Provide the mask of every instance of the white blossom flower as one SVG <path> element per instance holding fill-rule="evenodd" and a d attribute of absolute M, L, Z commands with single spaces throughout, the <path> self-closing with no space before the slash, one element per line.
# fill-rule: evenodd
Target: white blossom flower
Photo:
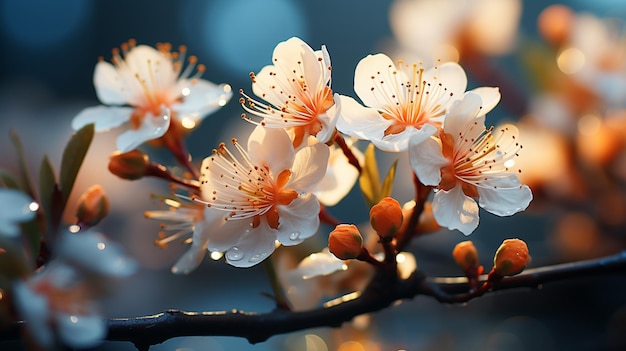
<path fill-rule="evenodd" d="M 96 346 L 107 334 L 107 322 L 101 311 L 97 297 L 103 294 L 105 282 L 102 278 L 130 276 L 136 269 L 136 263 L 122 255 L 120 247 L 108 241 L 99 233 L 88 231 L 75 234 L 65 233 L 57 247 L 57 257 L 48 263 L 43 270 L 37 272 L 25 281 L 20 280 L 13 283 L 14 299 L 18 313 L 27 323 L 30 333 L 38 344 L 47 348 L 54 346 L 56 340 L 55 333 L 64 344 L 73 348 L 87 348 Z"/>
<path fill-rule="evenodd" d="M 204 65 L 196 65 L 198 59 L 194 56 L 188 57 L 189 65 L 183 70 L 185 60 L 186 48 L 182 45 L 178 52 L 172 52 L 170 44 L 159 44 L 156 49 L 145 45 L 135 46 L 134 40 L 122 45 L 123 56 L 117 48 L 113 52 L 112 64 L 101 60 L 96 66 L 94 74 L 94 84 L 98 98 L 103 105 L 86 108 L 73 119 L 72 126 L 75 130 L 94 122 L 96 131 L 103 131 L 126 124 L 127 130 L 118 136 L 117 148 L 123 152 L 133 150 L 144 142 L 162 137 L 170 128 L 170 124 L 176 122 L 187 128 L 192 128 L 203 118 L 226 104 L 232 94 L 230 86 L 225 84 L 220 85 L 198 78 L 205 70 Z M 195 67 L 197 72 L 191 75 Z"/>
<path fill-rule="evenodd" d="M 253 99 L 241 91 L 244 98 L 240 98 L 241 105 L 248 113 L 263 118 L 260 122 L 253 121 L 250 117 L 244 115 L 245 120 L 270 128 L 283 128 L 289 133 L 295 148 L 305 145 L 309 135 L 315 136 L 320 142 L 325 143 L 334 135 L 337 111 L 331 88 L 331 66 L 330 57 L 324 45 L 321 50 L 315 51 L 299 38 L 294 37 L 277 45 L 273 53 L 273 65 L 264 66 L 258 74 L 251 73 L 253 91 L 256 96 L 266 101 L 267 104 Z"/>
<path fill-rule="evenodd" d="M 400 60 L 397 67 L 390 58 L 382 53 L 363 58 L 356 67 L 354 83 L 355 92 L 367 107 L 362 106 L 352 98 L 347 96 L 340 96 L 341 108 L 336 128 L 341 132 L 357 138 L 369 140 L 383 151 L 406 151 L 410 138 L 416 142 L 425 140 L 436 132 L 441 126 L 451 104 L 462 98 L 466 88 L 467 78 L 463 69 L 456 63 L 448 62 L 427 70 L 419 64 L 405 64 Z M 498 88 L 483 87 L 472 90 L 484 99 L 483 114 L 495 107 L 501 97 Z"/>
<path fill-rule="evenodd" d="M 511 170 L 514 164 L 514 159 L 521 147 L 517 140 L 519 131 L 512 125 L 504 126 L 497 130 L 485 129 L 485 117 L 481 110 L 482 99 L 477 94 L 468 93 L 462 101 L 455 102 L 444 123 L 440 138 L 432 137 L 422 142 L 411 140 L 409 154 L 411 166 L 422 183 L 437 187 L 431 207 L 435 218 L 441 226 L 459 230 L 466 235 L 470 235 L 479 223 L 478 205 L 489 212 L 499 216 L 509 216 L 526 209 L 532 199 L 530 187 L 521 184 L 516 173 Z M 478 204 L 473 198 L 478 198 Z"/>
<path fill-rule="evenodd" d="M 315 196 L 311 193 L 325 174 L 329 155 L 328 147 L 321 143 L 304 147 L 296 152 L 287 133 L 281 129 L 274 129 L 257 126 L 250 135 L 246 152 L 234 138 L 233 144 L 239 156 L 230 152 L 223 143 L 202 164 L 200 177 L 202 197 L 212 211 L 221 211 L 223 224 L 215 228 L 211 228 L 207 247 L 211 251 L 225 252 L 226 261 L 233 266 L 248 267 L 261 262 L 275 250 L 275 240 L 287 246 L 298 244 L 315 233 L 318 229 L 320 204 Z"/>
<path fill-rule="evenodd" d="M 21 191 L 12 189 L 0 189 L 0 206 L 2 209 L 0 212 L 0 235 L 4 235 L 10 237 L 16 237 L 20 232 L 19 223 L 27 222 L 34 218 L 37 210 L 39 208 L 38 204 Z"/>
<path fill-rule="evenodd" d="M 214 230 L 224 223 L 222 213 L 211 209 L 189 197 L 177 195 L 177 198 L 165 198 L 161 200 L 169 206 L 169 210 L 153 211 L 147 211 L 143 214 L 148 218 L 163 222 L 161 225 L 162 230 L 159 234 L 159 239 L 155 240 L 155 245 L 164 248 L 172 241 L 185 238 L 184 242 L 191 245 L 183 255 L 182 255 L 171 269 L 172 273 L 177 274 L 188 274 L 196 268 L 202 261 L 206 254 L 210 231 Z M 172 234 L 167 235 L 168 232 Z"/>

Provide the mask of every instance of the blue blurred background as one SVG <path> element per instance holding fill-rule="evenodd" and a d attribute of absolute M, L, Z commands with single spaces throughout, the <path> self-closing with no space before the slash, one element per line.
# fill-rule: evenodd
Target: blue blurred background
<path fill-rule="evenodd" d="M 1 167 L 14 171 L 17 163 L 7 136 L 14 128 L 22 138 L 34 173 L 43 155 L 48 154 L 55 165 L 59 164 L 64 143 L 71 133 L 70 121 L 82 108 L 98 104 L 91 79 L 99 55 L 109 59 L 111 50 L 132 37 L 142 44 L 171 43 L 175 46 L 183 44 L 208 68 L 202 78 L 251 91 L 248 73 L 269 64 L 275 44 L 296 35 L 317 49 L 326 44 L 333 63 L 333 91 L 353 96 L 352 80 L 355 66 L 366 54 L 396 50 L 390 17 L 391 0 L 294 1 L 286 0 L 182 0 L 178 1 L 120 0 L 0 0 L 0 133 Z M 151 350 L 207 351 L 234 350 L 512 350 L 626 350 L 626 287 L 624 275 L 586 278 L 551 284 L 531 290 L 520 290 L 490 295 L 461 306 L 449 306 L 421 297 L 370 316 L 366 328 L 351 324 L 337 331 L 325 328 L 275 337 L 255 346 L 242 339 L 221 337 L 196 337 L 172 339 Z M 272 302 L 259 293 L 271 291 L 260 267 L 237 269 L 208 259 L 189 276 L 173 276 L 168 270 L 185 248 L 174 244 L 165 251 L 152 245 L 159 227 L 143 217 L 143 211 L 159 207 L 148 195 L 167 191 L 167 184 L 152 179 L 131 183 L 107 174 L 107 157 L 114 149 L 115 133 L 98 134 L 78 180 L 75 197 L 95 182 L 102 184 L 111 198 L 112 212 L 100 229 L 125 246 L 128 253 L 140 262 L 142 269 L 136 276 L 117 285 L 113 296 L 106 303 L 106 313 L 112 317 L 148 315 L 168 309 L 206 311 L 239 309 L 264 313 L 272 309 Z M 528 213 L 501 219 L 481 212 L 481 227 L 471 238 L 484 253 L 484 264 L 488 266 L 491 254 L 505 237 L 521 237 L 529 243 L 534 266 L 558 262 L 569 258 L 555 251 L 552 236 L 555 218 L 538 207 Z M 221 141 L 237 136 L 243 139 L 252 127 L 239 119 L 241 111 L 236 94 L 228 105 L 207 119 L 190 136 L 187 144 L 198 162 Z M 520 53 L 516 50 L 487 59 L 517 84 L 502 87 L 503 96 L 519 97 L 517 104 L 502 104 L 488 117 L 493 125 L 502 120 L 517 120 L 527 113 L 532 86 L 519 67 Z M 419 267 L 434 275 L 460 275 L 448 256 L 456 243 L 466 239 L 462 234 L 443 230 L 412 245 Z M 536 18 L 551 2 L 524 1 L 515 40 L 519 42 L 540 41 Z M 626 5 L 619 0 L 565 1 L 574 11 L 624 18 Z M 331 210 L 338 218 L 357 223 L 367 221 L 367 210 L 356 188 L 342 204 Z M 400 165 L 398 182 L 407 182 L 393 193 L 404 202 L 411 192 L 409 170 L 405 162 Z M 498 77 L 474 75 L 469 69 L 470 87 L 499 84 Z M 96 350 L 134 350 L 132 344 L 107 342 Z M 320 237 L 307 244 L 311 249 L 322 247 L 329 228 L 322 226 Z M 616 242 L 606 253 L 622 250 L 623 238 Z M 16 343 L 0 344 L 0 349 L 20 349 Z M 163 162 L 171 161 L 167 155 L 158 155 Z M 393 159 L 380 161 L 387 168 Z M 457 1 L 461 6 L 472 1 Z"/>

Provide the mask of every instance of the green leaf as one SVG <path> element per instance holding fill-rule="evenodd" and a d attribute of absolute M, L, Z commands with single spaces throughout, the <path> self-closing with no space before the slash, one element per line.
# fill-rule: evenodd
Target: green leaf
<path fill-rule="evenodd" d="M 393 184 L 395 176 L 398 160 L 396 159 L 388 171 L 383 181 L 380 193 L 380 197 L 377 202 L 381 200 L 386 197 L 390 197 L 392 192 Z"/>
<path fill-rule="evenodd" d="M 72 136 L 65 148 L 63 153 L 60 174 L 60 189 L 62 193 L 62 202 L 61 211 L 64 209 L 75 182 L 76 177 L 81 167 L 94 135 L 94 124 L 90 124 L 85 126 L 75 133 Z"/>
<path fill-rule="evenodd" d="M 20 175 L 22 183 L 21 189 L 30 196 L 34 199 L 37 200 L 31 184 L 31 180 L 27 165 L 27 164 L 21 141 L 19 137 L 15 131 L 11 131 L 11 139 L 17 153 Z"/>
<path fill-rule="evenodd" d="M 0 182 L 2 186 L 2 187 L 12 189 L 20 189 L 20 185 L 19 184 L 13 177 L 13 176 L 4 170 L 0 169 Z"/>
<path fill-rule="evenodd" d="M 45 216 L 49 219 L 51 218 L 52 200 L 53 193 L 57 187 L 54 171 L 47 155 L 43 159 L 40 166 L 39 181 L 40 205 Z"/>
<path fill-rule="evenodd" d="M 380 181 L 377 163 L 375 155 L 375 147 L 373 144 L 369 144 L 366 150 L 361 174 L 359 180 L 360 187 L 368 207 L 372 207 L 376 203 L 380 196 Z"/>

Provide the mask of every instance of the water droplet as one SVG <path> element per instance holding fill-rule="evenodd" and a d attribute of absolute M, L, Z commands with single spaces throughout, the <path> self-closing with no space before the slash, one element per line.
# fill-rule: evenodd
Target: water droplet
<path fill-rule="evenodd" d="M 226 258 L 231 261 L 238 261 L 242 259 L 244 255 L 242 251 L 237 247 L 234 247 L 229 250 L 228 250 L 226 254 Z"/>
<path fill-rule="evenodd" d="M 268 254 L 263 253 L 261 254 L 256 254 L 251 257 L 250 256 L 249 262 L 258 262 L 264 259 L 267 255 Z"/>
<path fill-rule="evenodd" d="M 296 231 L 297 232 L 293 232 L 289 235 L 289 239 L 294 241 L 299 239 L 301 233 Z"/>

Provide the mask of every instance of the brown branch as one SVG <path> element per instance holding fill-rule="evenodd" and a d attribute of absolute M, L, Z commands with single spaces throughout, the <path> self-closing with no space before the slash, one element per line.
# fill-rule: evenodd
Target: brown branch
<path fill-rule="evenodd" d="M 151 346 L 175 337 L 190 336 L 233 336 L 245 338 L 252 343 L 263 342 L 272 336 L 317 327 L 337 327 L 359 315 L 374 312 L 388 307 L 397 300 L 410 299 L 418 295 L 427 295 L 445 303 L 456 303 L 463 302 L 493 291 L 526 287 L 535 288 L 541 284 L 586 276 L 626 272 L 626 251 L 618 254 L 597 259 L 549 266 L 527 270 L 520 275 L 505 278 L 501 281 L 490 285 L 490 289 L 478 293 L 468 291 L 467 278 L 426 278 L 424 274 L 418 271 L 406 280 L 395 280 L 380 271 L 365 290 L 360 294 L 352 294 L 326 303 L 324 307 L 302 312 L 292 312 L 281 310 L 258 314 L 234 310 L 230 312 L 212 312 L 196 313 L 172 310 L 149 316 L 109 320 L 109 332 L 106 340 L 117 341 L 128 341 L 134 343 L 139 350 L 147 350 Z M 14 340 L 19 338 L 24 322 L 18 322 L 8 329 L 0 331 L 0 340 Z M 482 275 L 480 281 L 486 281 L 486 275 Z"/>

